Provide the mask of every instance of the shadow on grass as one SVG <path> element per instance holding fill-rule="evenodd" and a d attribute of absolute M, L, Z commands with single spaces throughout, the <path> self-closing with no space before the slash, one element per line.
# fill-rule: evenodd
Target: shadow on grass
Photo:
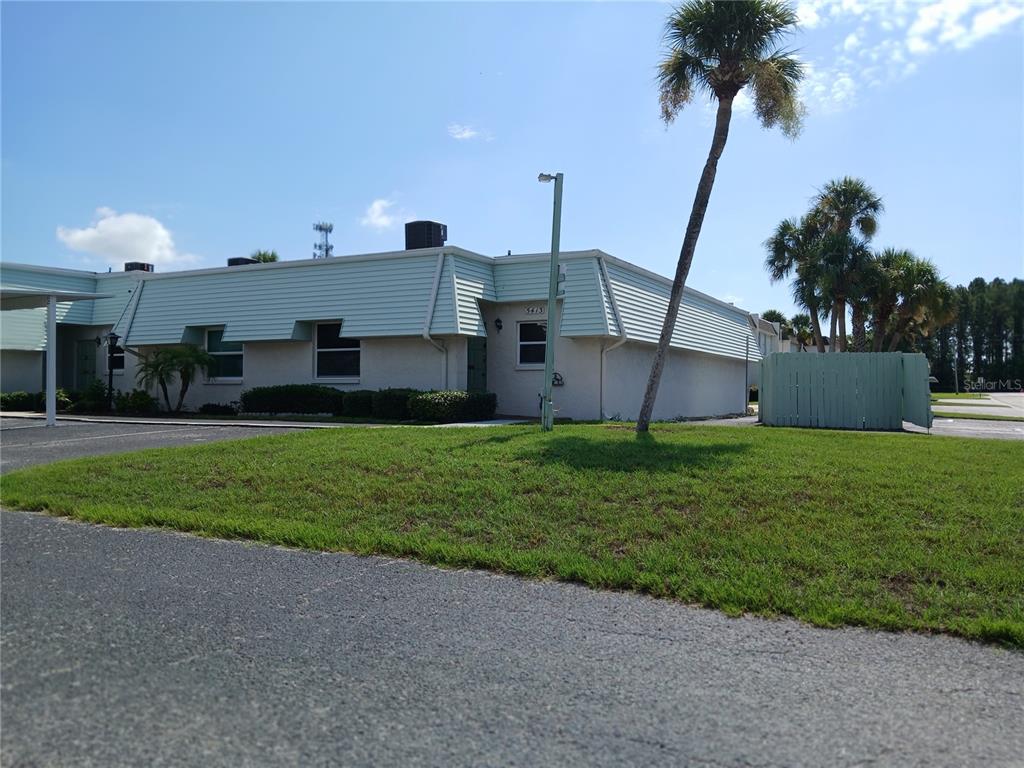
<path fill-rule="evenodd" d="M 734 456 L 750 449 L 747 445 L 721 443 L 696 445 L 658 442 L 651 434 L 637 436 L 634 440 L 606 440 L 593 437 L 580 437 L 576 436 L 554 437 L 536 449 L 522 453 L 519 457 L 545 463 L 561 464 L 574 469 L 595 469 L 614 472 L 630 472 L 640 470 L 651 472 L 677 472 L 687 468 L 711 469 L 732 463 Z"/>

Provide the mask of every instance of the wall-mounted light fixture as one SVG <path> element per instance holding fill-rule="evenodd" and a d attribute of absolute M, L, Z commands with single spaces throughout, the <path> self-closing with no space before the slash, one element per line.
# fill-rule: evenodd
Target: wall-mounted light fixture
<path fill-rule="evenodd" d="M 498 318 L 493 322 L 498 333 L 499 332 L 500 333 L 503 327 L 502 319 Z"/>

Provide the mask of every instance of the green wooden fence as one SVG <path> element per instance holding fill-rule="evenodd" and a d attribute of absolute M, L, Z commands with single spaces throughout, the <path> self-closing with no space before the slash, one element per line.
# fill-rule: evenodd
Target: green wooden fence
<path fill-rule="evenodd" d="M 931 426 L 930 392 L 928 383 L 929 369 L 925 356 L 921 354 L 885 353 L 815 354 L 811 353 L 774 353 L 765 357 L 761 364 L 759 403 L 760 421 L 766 425 L 871 430 L 900 430 L 904 420 L 927 428 Z"/>

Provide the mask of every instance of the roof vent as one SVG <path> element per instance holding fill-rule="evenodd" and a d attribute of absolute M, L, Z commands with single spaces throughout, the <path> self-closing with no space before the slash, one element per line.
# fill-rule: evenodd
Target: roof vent
<path fill-rule="evenodd" d="M 435 248 L 443 246 L 447 239 L 447 226 L 438 222 L 428 221 L 413 221 L 405 224 L 405 250 L 428 248 Z"/>
<path fill-rule="evenodd" d="M 246 257 L 232 257 L 227 260 L 227 266 L 232 267 L 260 263 L 257 259 Z"/>
<path fill-rule="evenodd" d="M 135 271 L 154 272 L 154 265 L 150 263 L 138 262 L 126 262 L 124 265 L 124 272 L 130 272 Z"/>

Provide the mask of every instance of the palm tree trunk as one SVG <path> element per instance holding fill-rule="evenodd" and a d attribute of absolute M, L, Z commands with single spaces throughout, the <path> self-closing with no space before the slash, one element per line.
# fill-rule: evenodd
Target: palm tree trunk
<path fill-rule="evenodd" d="M 168 391 L 167 387 L 167 383 L 165 379 L 161 378 L 159 381 L 159 385 L 161 389 L 168 412 L 171 412 L 171 405 Z"/>
<path fill-rule="evenodd" d="M 840 348 L 840 351 L 847 352 L 847 337 L 846 314 L 846 305 L 845 300 L 840 300 L 837 305 Z"/>
<path fill-rule="evenodd" d="M 837 313 L 835 309 L 835 305 L 833 305 L 831 313 L 829 345 L 829 352 L 837 352 Z"/>
<path fill-rule="evenodd" d="M 181 382 L 177 404 L 175 410 L 175 414 L 181 411 L 185 397 L 189 387 L 189 383 L 183 379 Z"/>
<path fill-rule="evenodd" d="M 825 349 L 819 320 L 816 307 L 810 312 L 810 316 L 814 341 L 817 349 L 819 353 L 824 353 Z"/>
<path fill-rule="evenodd" d="M 855 301 L 852 305 L 852 317 L 853 347 L 855 352 L 867 352 L 866 326 L 866 315 L 863 305 Z"/>
<path fill-rule="evenodd" d="M 647 433 L 676 321 L 685 283 L 690 269 L 717 172 L 717 165 L 727 141 L 732 109 L 733 97 L 719 98 L 713 141 L 695 195 L 670 294 L 669 304 L 657 346 L 636 428 L 637 433 Z"/>
<path fill-rule="evenodd" d="M 874 323 L 874 335 L 872 347 L 874 352 L 881 352 L 885 343 L 886 338 L 886 334 L 891 314 L 883 310 L 876 312 Z"/>

